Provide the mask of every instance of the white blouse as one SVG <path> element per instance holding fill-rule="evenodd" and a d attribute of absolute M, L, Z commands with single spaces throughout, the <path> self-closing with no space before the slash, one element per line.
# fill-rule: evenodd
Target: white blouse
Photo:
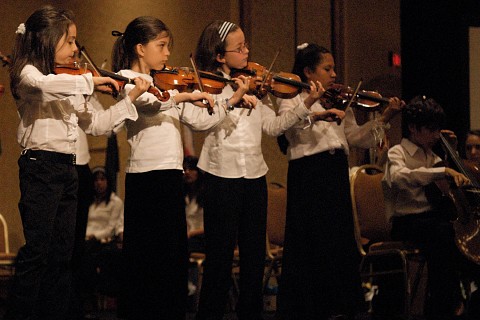
<path fill-rule="evenodd" d="M 21 119 L 17 132 L 17 139 L 19 144 L 26 149 L 53 151 L 70 154 L 76 152 L 75 144 L 79 136 L 78 125 L 87 133 L 94 135 L 101 135 L 110 132 L 125 119 L 135 120 L 137 116 L 136 110 L 128 97 L 124 99 L 107 109 L 99 111 L 94 108 L 84 95 L 92 95 L 94 86 L 91 74 L 80 75 L 56 74 L 43 75 L 36 67 L 27 64 L 21 72 L 18 93 L 20 97 L 16 102 L 19 115 Z"/>
<path fill-rule="evenodd" d="M 246 178 L 251 179 L 260 177 L 266 174 L 268 168 L 264 160 L 261 146 L 262 132 L 272 136 L 277 136 L 309 115 L 309 111 L 303 104 L 298 106 L 278 117 L 272 108 L 272 102 L 267 95 L 262 101 L 258 101 L 255 109 L 248 116 L 249 110 L 242 108 L 235 108 L 223 122 L 210 130 L 204 142 L 198 164 L 199 168 L 208 173 L 225 178 Z M 217 95 L 216 99 L 222 101 L 233 96 L 234 91 L 230 85 L 226 85 L 221 94 Z"/>
<path fill-rule="evenodd" d="M 376 121 L 372 120 L 358 127 L 352 108 L 347 108 L 345 117 L 339 126 L 336 122 L 316 121 L 311 124 L 308 122 L 303 122 L 288 130 L 285 134 L 289 144 L 287 151 L 287 156 L 289 160 L 297 159 L 326 151 L 337 149 L 343 149 L 347 155 L 349 152 L 349 145 L 364 148 L 369 148 L 375 146 L 375 139 L 372 130 L 376 126 Z M 303 92 L 291 99 L 276 99 L 279 106 L 279 114 L 281 115 L 293 109 L 297 106 L 303 103 L 304 99 L 309 95 L 305 92 Z M 326 110 L 318 100 L 310 108 L 311 112 L 317 112 Z"/>
<path fill-rule="evenodd" d="M 116 194 L 112 192 L 109 203 L 101 202 L 100 204 L 92 203 L 89 208 L 88 219 L 86 233 L 86 238 L 93 236 L 98 240 L 106 242 L 111 240 L 112 237 L 122 232 L 123 232 L 124 206 L 123 202 Z"/>
<path fill-rule="evenodd" d="M 87 136 L 83 130 L 79 127 L 77 127 L 78 134 L 78 138 L 75 145 L 76 153 L 76 165 L 84 165 L 88 164 L 91 158 L 90 155 L 88 141 Z M 89 101 L 92 105 L 93 108 L 100 112 L 103 110 L 103 107 L 96 97 L 95 93 L 90 97 Z"/>
<path fill-rule="evenodd" d="M 126 120 L 125 125 L 127 132 L 127 138 L 132 150 L 127 163 L 126 172 L 131 173 L 138 173 L 156 170 L 174 169 L 183 170 L 183 150 L 180 123 L 184 123 L 194 130 L 206 130 L 216 125 L 227 116 L 221 100 L 215 103 L 213 115 L 209 115 L 207 109 L 198 107 L 190 103 L 181 103 L 176 105 L 172 99 L 166 102 L 160 102 L 153 94 L 146 92 L 137 99 L 134 103 L 138 111 L 138 119 L 134 121 Z M 142 77 L 152 82 L 154 80 L 149 75 L 128 70 L 121 70 L 119 74 L 129 78 Z M 125 97 L 134 85 L 126 85 L 122 93 Z M 169 91 L 172 98 L 178 90 Z"/>

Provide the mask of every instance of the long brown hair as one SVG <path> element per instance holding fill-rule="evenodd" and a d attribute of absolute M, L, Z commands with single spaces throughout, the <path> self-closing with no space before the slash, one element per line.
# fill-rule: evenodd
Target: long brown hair
<path fill-rule="evenodd" d="M 117 72 L 123 69 L 131 69 L 132 63 L 138 59 L 138 58 L 135 48 L 137 44 L 142 44 L 144 45 L 157 38 L 158 35 L 165 33 L 170 39 L 169 46 L 173 47 L 173 37 L 171 32 L 163 22 L 157 18 L 149 16 L 142 16 L 136 18 L 129 23 L 124 33 L 116 31 L 112 31 L 112 35 L 119 37 L 116 41 L 112 50 L 112 71 Z"/>
<path fill-rule="evenodd" d="M 201 35 L 198 41 L 195 53 L 195 61 L 199 69 L 205 71 L 211 72 L 215 72 L 220 66 L 221 68 L 221 63 L 216 60 L 217 55 L 219 54 L 223 56 L 225 53 L 225 41 L 222 41 L 219 34 L 219 30 L 225 21 L 220 20 L 216 20 L 206 26 Z M 227 35 L 232 32 L 240 28 L 236 25 L 233 25 L 228 31 Z"/>
<path fill-rule="evenodd" d="M 14 98 L 18 99 L 17 87 L 20 81 L 20 73 L 27 64 L 31 64 L 44 74 L 50 74 L 54 72 L 55 56 L 55 50 L 57 44 L 65 34 L 68 34 L 68 29 L 74 22 L 74 14 L 69 10 L 57 9 L 50 5 L 46 5 L 35 11 L 27 20 L 24 24 L 26 30 L 17 34 L 13 50 L 13 57 L 12 65 L 10 69 L 10 85 Z"/>

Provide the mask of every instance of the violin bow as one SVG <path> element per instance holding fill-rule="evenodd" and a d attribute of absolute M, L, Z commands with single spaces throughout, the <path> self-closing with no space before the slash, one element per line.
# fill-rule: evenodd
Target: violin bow
<path fill-rule="evenodd" d="M 267 79 L 272 72 L 273 67 L 279 55 L 281 50 L 279 49 L 278 49 L 272 61 L 262 82 L 259 89 L 260 93 L 262 91 Z M 250 109 L 247 114 L 248 117 L 251 113 L 253 109 L 253 107 L 250 107 Z"/>
<path fill-rule="evenodd" d="M 80 45 L 78 41 L 76 39 L 76 44 L 79 49 L 79 53 L 81 57 L 85 58 L 85 59 L 89 65 L 90 64 L 93 70 L 99 75 L 101 75 L 101 73 L 99 69 L 96 66 L 93 61 L 90 57 L 86 51 L 85 47 Z"/>
<path fill-rule="evenodd" d="M 279 48 L 276 53 L 268 69 L 267 70 L 266 76 L 264 78 L 262 83 L 260 87 L 260 89 L 262 89 L 265 83 L 268 78 L 268 77 L 272 72 L 273 66 L 275 63 L 278 57 L 281 50 Z"/>
<path fill-rule="evenodd" d="M 204 92 L 204 89 L 202 81 L 198 70 L 195 62 L 193 58 L 193 54 L 191 52 L 190 57 L 190 61 L 192 65 L 194 73 L 198 80 L 198 85 L 201 92 Z M 208 101 L 205 100 L 202 102 L 206 105 L 209 115 L 215 114 L 213 108 Z"/>
<path fill-rule="evenodd" d="M 358 83 L 356 88 L 346 107 L 345 106 L 345 110 L 349 107 L 350 107 L 353 102 L 354 98 L 355 99 L 360 88 L 362 83 L 362 80 L 360 80 L 359 83 Z"/>

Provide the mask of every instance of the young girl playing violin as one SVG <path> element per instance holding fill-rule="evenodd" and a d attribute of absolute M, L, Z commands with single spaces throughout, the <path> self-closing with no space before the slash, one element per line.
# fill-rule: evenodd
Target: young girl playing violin
<path fill-rule="evenodd" d="M 184 319 L 186 310 L 188 261 L 187 248 L 187 234 L 183 193 L 183 154 L 180 123 L 185 124 L 196 130 L 205 130 L 215 125 L 224 119 L 226 115 L 223 101 L 214 101 L 209 94 L 197 91 L 191 92 L 179 92 L 173 89 L 170 93 L 170 100 L 162 102 L 148 92 L 144 94 L 135 102 L 139 115 L 137 122 L 126 120 L 127 138 L 132 150 L 126 166 L 124 245 L 124 254 L 126 265 L 121 306 L 122 316 L 128 319 Z M 115 44 L 112 55 L 113 70 L 126 77 L 142 77 L 152 83 L 151 71 L 163 69 L 168 59 L 172 42 L 172 33 L 163 22 L 153 17 L 143 16 L 135 19 L 129 23 L 124 33 L 114 32 L 120 35 Z M 213 106 L 214 114 L 210 115 L 205 107 L 204 99 Z M 133 87 L 127 84 L 122 94 L 127 95 Z M 243 94 L 240 89 L 238 96 Z"/>
<path fill-rule="evenodd" d="M 243 105 L 250 105 L 254 109 L 235 108 L 241 101 L 232 87 L 228 84 L 216 98 L 224 101 L 230 111 L 229 116 L 219 125 L 210 130 L 205 140 L 197 166 L 206 172 L 205 183 L 208 187 L 205 194 L 204 215 L 204 223 L 206 242 L 206 262 L 197 320 L 206 319 L 222 319 L 225 307 L 227 293 L 231 284 L 231 269 L 234 250 L 238 242 L 241 264 L 239 310 L 238 315 L 241 320 L 252 320 L 261 319 L 262 305 L 262 280 L 264 264 L 267 198 L 267 188 L 265 176 L 268 169 L 262 155 L 261 144 L 262 133 L 276 136 L 308 116 L 309 112 L 308 108 L 319 98 L 324 91 L 320 82 L 312 83 L 310 94 L 306 96 L 302 104 L 277 118 L 268 96 L 260 102 L 250 95 L 243 95 Z M 198 42 L 195 56 L 196 64 L 200 70 L 222 74 L 225 78 L 230 79 L 230 73 L 233 68 L 240 69 L 247 67 L 249 49 L 243 32 L 237 25 L 227 21 L 214 21 L 205 28 Z M 249 85 L 249 80 L 242 75 L 236 81 L 238 86 Z"/>
<path fill-rule="evenodd" d="M 75 143 L 78 137 L 77 127 L 81 126 L 87 133 L 102 134 L 111 131 L 116 124 L 127 118 L 135 120 L 138 115 L 132 102 L 149 87 L 149 83 L 141 79 L 134 80 L 137 84 L 127 97 L 105 111 L 96 112 L 84 97 L 92 94 L 95 88 L 106 89 L 105 85 L 116 86 L 116 82 L 109 78 L 86 75 L 53 74 L 55 64 L 69 64 L 77 50 L 75 42 L 77 32 L 72 12 L 45 6 L 35 11 L 26 22 L 18 27 L 16 40 L 13 52 L 13 64 L 10 71 L 11 87 L 21 120 L 17 132 L 17 139 L 23 150 L 18 161 L 21 197 L 19 203 L 26 244 L 18 252 L 15 275 L 10 293 L 7 313 L 4 319 L 65 319 L 70 295 L 69 290 L 71 283 L 70 266 L 74 237 L 78 182 L 75 167 Z"/>
<path fill-rule="evenodd" d="M 325 319 L 337 315 L 353 316 L 363 309 L 363 298 L 358 270 L 359 255 L 357 251 L 354 237 L 349 186 L 348 154 L 350 145 L 367 148 L 375 145 L 375 140 L 370 130 L 377 123 L 373 120 L 360 127 L 356 124 L 353 112 L 350 107 L 343 113 L 341 122 L 317 121 L 316 113 L 326 111 L 318 99 L 312 107 L 313 118 L 310 123 L 298 125 L 288 130 L 286 134 L 289 144 L 287 152 L 289 163 L 287 182 L 287 212 L 284 256 L 278 303 L 279 313 L 282 319 Z M 327 90 L 334 84 L 336 76 L 333 56 L 328 50 L 315 44 L 304 44 L 297 52 L 292 72 L 298 75 L 304 81 L 320 81 Z M 279 113 L 284 115 L 300 104 L 309 93 L 303 92 L 291 99 L 278 99 Z M 378 122 L 386 123 L 404 104 L 394 97 Z"/>

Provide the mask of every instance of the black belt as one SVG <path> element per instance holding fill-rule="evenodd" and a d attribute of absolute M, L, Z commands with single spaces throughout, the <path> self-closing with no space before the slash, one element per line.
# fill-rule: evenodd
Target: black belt
<path fill-rule="evenodd" d="M 26 157 L 31 160 L 38 160 L 47 161 L 64 164 L 69 164 L 76 165 L 76 154 L 68 154 L 50 151 L 26 149 L 22 151 L 21 155 Z"/>

